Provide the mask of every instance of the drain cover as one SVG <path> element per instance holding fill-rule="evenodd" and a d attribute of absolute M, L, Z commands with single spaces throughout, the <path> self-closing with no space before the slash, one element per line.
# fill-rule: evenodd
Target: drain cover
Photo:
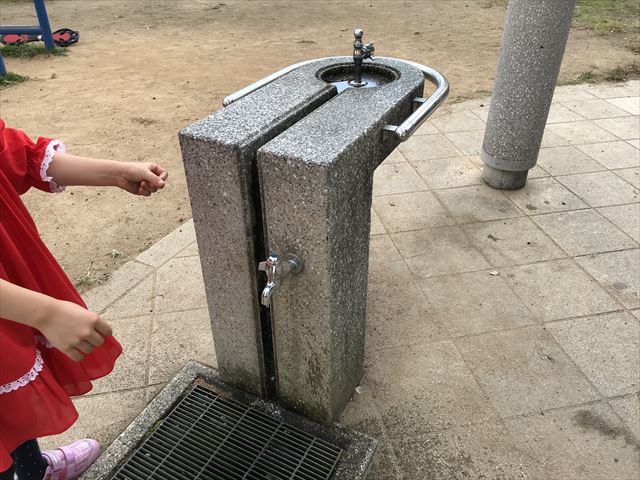
<path fill-rule="evenodd" d="M 250 480 L 278 480 L 285 479 L 308 480 L 329 480 L 342 453 L 342 449 L 253 408 L 225 398 L 198 385 L 185 396 L 170 412 L 161 423 L 131 455 L 112 478 L 116 480 L 219 480 L 243 479 Z"/>

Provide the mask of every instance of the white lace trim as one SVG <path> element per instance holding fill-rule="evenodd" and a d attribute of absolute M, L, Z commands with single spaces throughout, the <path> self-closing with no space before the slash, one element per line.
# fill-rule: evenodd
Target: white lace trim
<path fill-rule="evenodd" d="M 61 141 L 53 140 L 49 142 L 46 148 L 43 160 L 40 167 L 40 176 L 43 181 L 49 183 L 51 192 L 56 193 L 64 191 L 64 187 L 58 186 L 51 176 L 46 174 L 56 152 L 65 152 L 65 145 Z"/>
<path fill-rule="evenodd" d="M 36 350 L 36 356 L 34 364 L 32 368 L 25 374 L 16 380 L 6 384 L 0 385 L 0 395 L 9 393 L 27 385 L 29 383 L 35 380 L 43 368 L 43 361 L 42 356 L 40 350 Z"/>

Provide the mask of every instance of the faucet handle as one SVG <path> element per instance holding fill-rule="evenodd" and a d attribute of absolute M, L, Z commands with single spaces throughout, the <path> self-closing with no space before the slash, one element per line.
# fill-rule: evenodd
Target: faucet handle
<path fill-rule="evenodd" d="M 366 44 L 362 46 L 363 58 L 369 58 L 374 61 L 374 56 L 373 54 L 375 50 L 375 48 L 373 42 Z"/>
<path fill-rule="evenodd" d="M 279 289 L 283 279 L 287 277 L 290 273 L 297 274 L 301 272 L 303 268 L 303 261 L 297 256 L 290 253 L 286 253 L 281 256 L 276 252 L 272 252 L 269 256 L 266 261 L 259 262 L 258 266 L 258 270 L 266 272 L 267 278 L 267 283 L 264 288 L 261 295 L 261 302 L 264 306 L 269 307 L 271 298 L 275 290 Z"/>

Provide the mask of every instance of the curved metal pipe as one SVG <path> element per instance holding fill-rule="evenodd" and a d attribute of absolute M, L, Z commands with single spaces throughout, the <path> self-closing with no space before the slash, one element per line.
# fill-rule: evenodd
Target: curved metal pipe
<path fill-rule="evenodd" d="M 418 98 L 413 100 L 421 104 L 407 119 L 398 126 L 394 125 L 384 125 L 383 131 L 390 133 L 400 142 L 406 141 L 435 111 L 445 100 L 449 92 L 449 85 L 446 77 L 436 70 L 416 62 L 389 57 L 376 57 L 385 60 L 400 61 L 406 63 L 422 72 L 424 77 L 437 87 L 435 92 L 428 99 Z M 336 57 L 324 57 L 300 62 L 284 68 L 226 97 L 223 101 L 223 106 L 227 106 L 254 91 L 272 82 L 290 72 L 298 68 L 311 63 L 331 59 Z"/>

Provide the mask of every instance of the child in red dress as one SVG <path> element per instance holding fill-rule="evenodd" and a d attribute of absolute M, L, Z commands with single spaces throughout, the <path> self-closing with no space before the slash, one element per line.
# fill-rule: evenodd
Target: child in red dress
<path fill-rule="evenodd" d="M 0 119 L 0 473 L 0 480 L 26 479 L 69 480 L 77 478 L 99 455 L 99 447 L 95 441 L 86 439 L 56 450 L 40 453 L 36 438 L 61 433 L 70 427 L 79 417 L 69 397 L 84 394 L 92 388 L 91 381 L 107 375 L 122 351 L 120 344 L 112 337 L 109 325 L 96 314 L 89 311 L 70 281 L 41 240 L 35 224 L 19 196 L 32 187 L 48 192 L 58 192 L 68 185 L 117 186 L 133 194 L 147 196 L 163 187 L 168 173 L 161 167 L 151 163 L 118 162 L 78 157 L 65 153 L 63 144 L 55 140 L 40 137 L 34 144 L 22 131 L 8 128 Z"/>

